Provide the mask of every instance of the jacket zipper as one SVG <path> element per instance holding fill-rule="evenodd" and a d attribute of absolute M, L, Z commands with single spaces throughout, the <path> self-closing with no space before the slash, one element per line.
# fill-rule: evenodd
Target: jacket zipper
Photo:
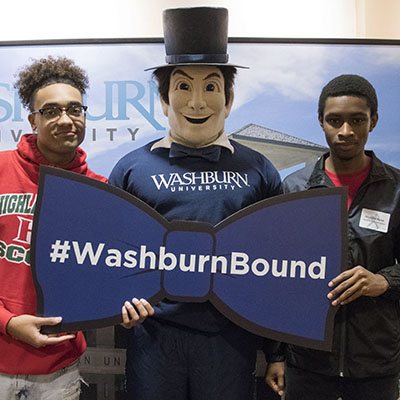
<path fill-rule="evenodd" d="M 339 364 L 339 377 L 345 377 L 344 370 L 345 359 L 346 347 L 347 325 L 347 307 L 343 305 L 343 323 L 341 327 L 340 333 Z M 357 198 L 361 196 L 361 192 L 365 192 L 366 188 L 371 182 L 365 182 L 369 179 L 367 177 L 359 188 L 348 210 L 348 214 L 347 221 L 350 219 L 350 215 L 353 211 L 354 205 Z M 350 254 L 348 254 L 348 267 L 354 264 Z M 349 242 L 351 237 L 348 237 Z"/>

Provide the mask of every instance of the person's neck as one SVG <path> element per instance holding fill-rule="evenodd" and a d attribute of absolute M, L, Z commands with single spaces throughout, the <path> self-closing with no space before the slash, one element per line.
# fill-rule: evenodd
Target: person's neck
<path fill-rule="evenodd" d="M 42 151 L 39 147 L 39 150 L 42 155 L 49 163 L 51 165 L 58 167 L 63 167 L 67 165 L 72 162 L 73 159 L 75 158 L 76 152 L 63 154 L 55 154 L 50 152 Z"/>
<path fill-rule="evenodd" d="M 215 137 L 211 138 L 200 143 L 189 143 L 185 140 L 184 140 L 178 135 L 173 134 L 170 130 L 169 134 L 172 141 L 187 147 L 194 148 L 201 148 L 206 147 L 210 145 L 216 141 L 223 133 L 223 129 L 222 131 L 218 133 Z"/>
<path fill-rule="evenodd" d="M 329 172 L 333 173 L 337 175 L 348 175 L 355 174 L 361 171 L 366 168 L 369 162 L 370 158 L 363 152 L 360 156 L 347 160 L 339 159 L 331 155 L 329 155 L 325 161 L 325 169 Z"/>

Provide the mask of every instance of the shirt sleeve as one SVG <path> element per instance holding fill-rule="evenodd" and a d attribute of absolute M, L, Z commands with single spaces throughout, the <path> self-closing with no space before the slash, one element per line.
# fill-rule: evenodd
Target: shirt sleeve
<path fill-rule="evenodd" d="M 122 160 L 120 160 L 114 167 L 112 170 L 108 179 L 108 183 L 114 186 L 121 188 L 125 190 L 125 183 L 124 185 L 125 177 L 125 170 L 122 165 Z"/>
<path fill-rule="evenodd" d="M 397 263 L 391 266 L 386 267 L 376 272 L 381 275 L 388 281 L 389 285 L 388 289 L 386 291 L 382 296 L 392 300 L 400 300 L 400 264 L 398 263 L 400 259 L 400 226 L 398 226 L 395 234 L 393 239 L 394 247 L 394 256 Z"/>
<path fill-rule="evenodd" d="M 279 172 L 277 170 L 273 165 L 268 159 L 264 158 L 264 178 L 266 182 L 266 190 L 264 194 L 263 198 L 267 198 L 282 194 L 283 193 L 282 184 Z"/>
<path fill-rule="evenodd" d="M 285 361 L 285 357 L 286 345 L 285 343 L 280 342 L 270 339 L 265 338 L 263 342 L 263 350 L 267 363 L 281 362 Z"/>
<path fill-rule="evenodd" d="M 9 321 L 12 317 L 16 316 L 16 314 L 9 312 L 4 306 L 0 300 L 0 333 L 5 334 L 7 334 L 6 329 L 7 325 Z"/>

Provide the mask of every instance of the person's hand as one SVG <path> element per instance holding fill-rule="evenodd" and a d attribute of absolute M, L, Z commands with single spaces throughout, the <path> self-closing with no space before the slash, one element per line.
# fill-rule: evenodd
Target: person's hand
<path fill-rule="evenodd" d="M 347 304 L 361 296 L 367 296 L 376 297 L 381 295 L 387 290 L 389 283 L 382 275 L 373 273 L 361 266 L 357 266 L 349 270 L 343 272 L 329 282 L 328 286 L 332 288 L 335 287 L 327 296 L 329 300 L 334 300 L 330 303 L 334 306 Z"/>
<path fill-rule="evenodd" d="M 6 330 L 9 335 L 16 339 L 29 344 L 36 348 L 39 348 L 45 346 L 58 344 L 75 338 L 75 334 L 71 333 L 63 334 L 55 334 L 47 335 L 40 332 L 41 327 L 45 325 L 56 325 L 60 323 L 62 319 L 61 317 L 54 317 L 44 318 L 26 314 L 18 316 L 12 317 L 7 324 Z"/>
<path fill-rule="evenodd" d="M 280 396 L 284 396 L 284 362 L 277 362 L 273 363 L 268 363 L 267 368 L 265 379 L 265 382 L 270 386 L 272 390 Z"/>
<path fill-rule="evenodd" d="M 136 325 L 141 323 L 149 316 L 154 315 L 154 310 L 152 306 L 144 299 L 137 300 L 137 298 L 133 298 L 131 303 L 128 301 L 125 302 L 122 308 L 122 319 L 123 321 L 120 325 L 127 329 L 129 329 Z"/>

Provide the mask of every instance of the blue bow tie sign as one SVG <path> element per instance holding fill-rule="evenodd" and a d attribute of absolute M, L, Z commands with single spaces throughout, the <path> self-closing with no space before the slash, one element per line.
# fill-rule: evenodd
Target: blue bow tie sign
<path fill-rule="evenodd" d="M 329 281 L 341 272 L 346 263 L 346 190 L 341 188 L 321 189 L 279 196 L 261 201 L 234 214 L 215 226 L 206 223 L 182 221 L 168 221 L 141 200 L 115 187 L 80 175 L 49 167 L 41 167 L 40 181 L 34 221 L 31 255 L 32 269 L 38 300 L 38 316 L 63 316 L 63 323 L 58 327 L 58 331 L 96 328 L 119 323 L 121 308 L 124 301 L 133 297 L 146 298 L 153 306 L 163 299 L 186 302 L 210 302 L 229 319 L 245 329 L 262 336 L 324 350 L 331 348 L 335 308 L 331 307 L 327 297 Z"/>

